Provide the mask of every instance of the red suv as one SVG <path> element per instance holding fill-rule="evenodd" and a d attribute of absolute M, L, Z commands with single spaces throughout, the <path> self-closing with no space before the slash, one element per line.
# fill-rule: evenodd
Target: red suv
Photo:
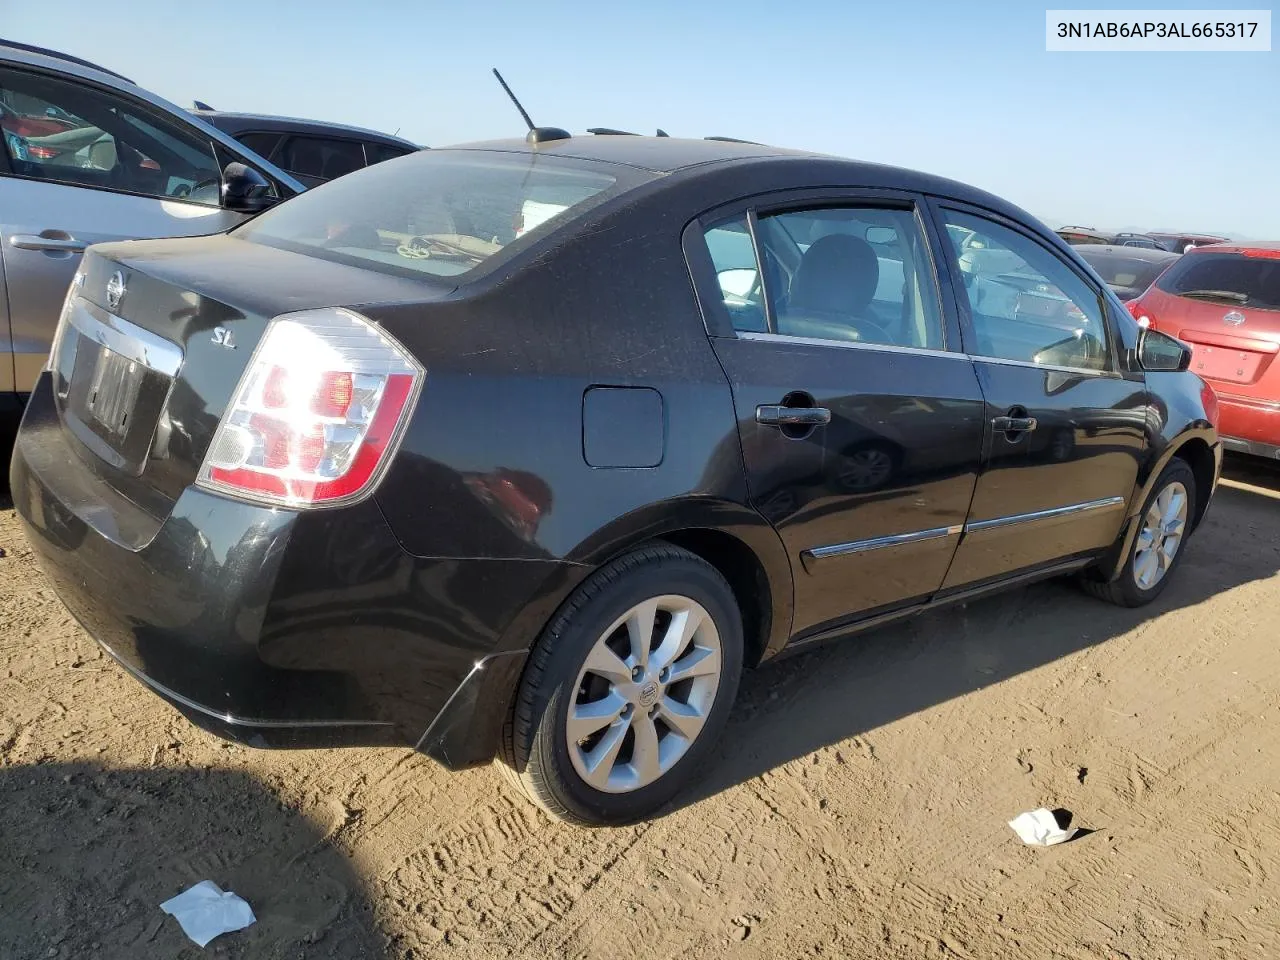
<path fill-rule="evenodd" d="M 1280 241 L 1223 244 L 1191 249 L 1172 265 L 1145 294 L 1127 304 L 1135 317 L 1193 346 L 1191 369 L 1210 382 L 1220 398 L 1220 430 L 1224 447 L 1269 458 L 1280 458 L 1280 300 Z"/>

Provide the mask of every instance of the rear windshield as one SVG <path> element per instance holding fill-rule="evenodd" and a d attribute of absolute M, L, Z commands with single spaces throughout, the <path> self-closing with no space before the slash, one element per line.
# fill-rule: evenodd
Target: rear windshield
<path fill-rule="evenodd" d="M 1140 289 L 1145 289 L 1171 261 L 1164 259 L 1156 261 L 1112 255 L 1092 255 L 1087 249 L 1078 252 L 1109 286 Z"/>
<path fill-rule="evenodd" d="M 525 237 L 547 234 L 623 188 L 614 168 L 531 153 L 430 150 L 371 166 L 303 193 L 255 218 L 233 233 L 240 238 L 335 261 L 401 275 L 460 278 Z"/>
<path fill-rule="evenodd" d="M 1251 308 L 1280 310 L 1280 259 L 1251 257 L 1235 253 L 1214 253 L 1198 252 L 1185 256 L 1159 279 L 1157 288 L 1174 295 L 1195 295 L 1198 299 L 1237 304 Z"/>

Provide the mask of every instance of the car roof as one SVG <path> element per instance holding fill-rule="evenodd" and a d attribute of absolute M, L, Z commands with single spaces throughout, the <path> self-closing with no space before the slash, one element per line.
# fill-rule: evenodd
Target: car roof
<path fill-rule="evenodd" d="M 54 51 L 36 52 L 38 48 L 23 48 L 0 42 L 0 63 L 16 64 L 66 76 L 71 76 L 122 92 L 137 100 L 143 101 L 163 113 L 185 117 L 195 122 L 204 133 L 237 153 L 248 152 L 253 158 L 257 155 L 209 122 L 139 86 L 117 74 L 86 65 L 87 61 L 68 58 Z M 263 158 L 258 158 L 257 165 L 264 167 L 269 174 L 296 192 L 301 192 L 307 188 L 291 175 Z"/>
<path fill-rule="evenodd" d="M 189 112 L 225 129 L 234 128 L 237 132 L 257 131 L 270 132 L 343 133 L 364 139 L 402 146 L 415 150 L 420 148 L 418 144 L 397 136 L 358 126 L 322 121 L 265 114 L 195 109 Z"/>
<path fill-rule="evenodd" d="M 824 157 L 817 153 L 786 149 L 739 141 L 629 135 L 583 135 L 531 144 L 525 139 L 509 139 L 473 142 L 455 145 L 449 149 L 478 149 L 494 151 L 543 154 L 630 166 L 656 173 L 670 173 L 700 164 L 772 157 Z"/>
<path fill-rule="evenodd" d="M 525 138 L 473 142 L 441 147 L 435 150 L 468 150 L 539 154 L 632 167 L 660 175 L 699 169 L 709 170 L 728 163 L 741 164 L 809 163 L 821 166 L 823 176 L 840 167 L 842 182 L 872 185 L 892 182 L 894 188 L 916 190 L 970 202 L 1004 213 L 1014 213 L 1031 222 L 1038 222 L 1034 216 L 999 197 L 967 184 L 915 170 L 810 151 L 783 148 L 744 141 L 715 138 L 699 139 L 629 135 L 585 135 L 531 144 Z"/>
<path fill-rule="evenodd" d="M 1084 245 L 1076 248 L 1077 253 L 1086 259 L 1092 256 L 1099 255 L 1105 258 L 1132 259 L 1156 262 L 1178 259 L 1182 255 L 1172 251 L 1143 247 L 1119 245 Z"/>

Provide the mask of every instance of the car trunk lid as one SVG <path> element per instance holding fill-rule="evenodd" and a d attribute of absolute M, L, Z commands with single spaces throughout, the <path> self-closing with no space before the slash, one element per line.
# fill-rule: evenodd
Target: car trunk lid
<path fill-rule="evenodd" d="M 153 517 L 162 520 L 183 490 L 193 483 L 221 417 L 272 317 L 322 306 L 359 306 L 447 296 L 451 287 L 393 277 L 229 237 L 188 240 L 144 241 L 95 247 L 85 257 L 83 283 L 69 305 L 52 358 L 55 402 L 62 427 L 84 463 L 116 492 Z"/>

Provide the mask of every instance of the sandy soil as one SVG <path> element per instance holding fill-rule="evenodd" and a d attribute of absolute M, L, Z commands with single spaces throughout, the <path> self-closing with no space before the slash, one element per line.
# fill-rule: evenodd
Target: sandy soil
<path fill-rule="evenodd" d="M 227 745 L 197 730 L 109 663 L 64 612 L 31 558 L 10 510 L 0 507 L 0 958 L 282 957 L 709 957 L 898 957 L 1231 958 L 1280 956 L 1280 473 L 1236 462 L 1174 585 L 1152 610 L 1114 610 L 1062 584 L 1047 584 L 850 641 L 749 675 L 724 744 L 706 782 L 671 816 L 632 829 L 588 832 L 554 825 L 513 793 L 492 768 L 452 775 L 408 751 L 260 752 Z M 157 907 L 161 900 L 204 877 L 245 895 L 259 923 L 199 951 Z M 1067 808 L 1090 833 L 1056 849 L 1023 848 L 1004 821 L 1038 805 Z"/>

